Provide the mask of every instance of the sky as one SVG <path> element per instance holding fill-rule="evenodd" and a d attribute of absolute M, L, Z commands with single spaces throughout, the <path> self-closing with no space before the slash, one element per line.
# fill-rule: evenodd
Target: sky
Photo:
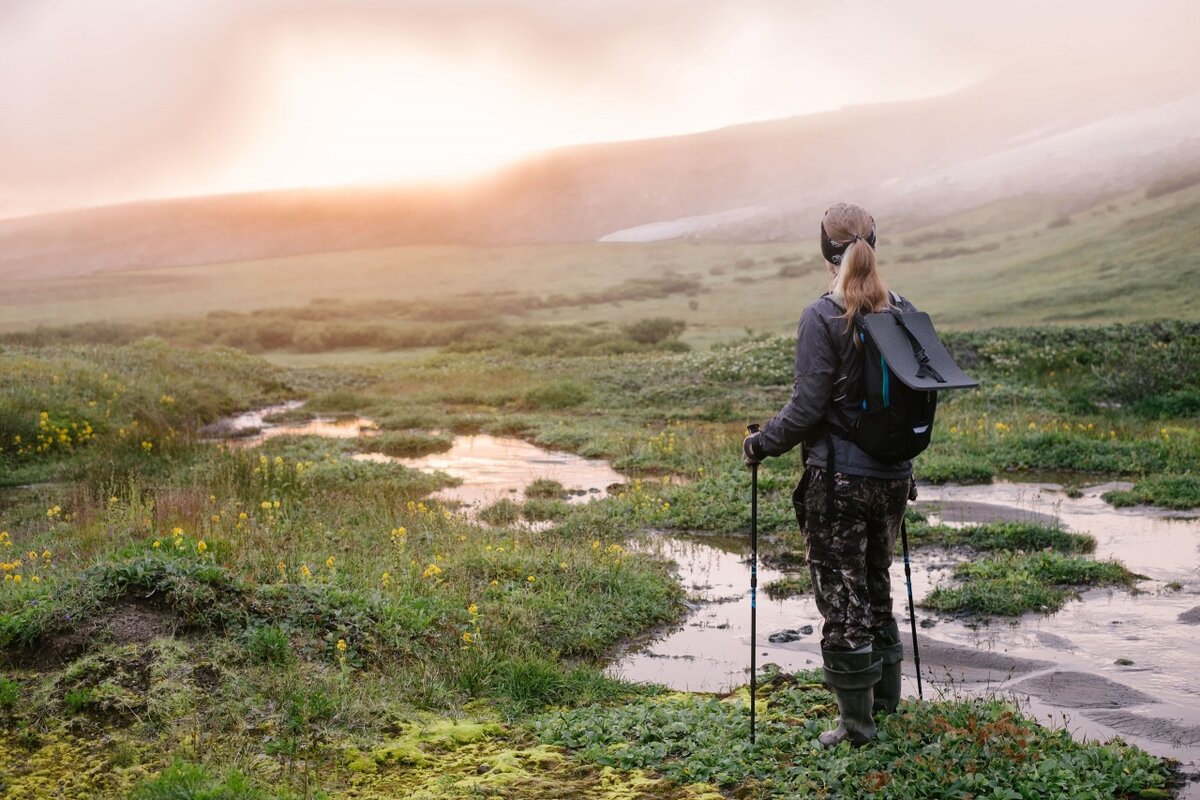
<path fill-rule="evenodd" d="M 994 4 L 910 0 L 906 3 L 786 0 L 169 0 L 0 0 L 0 218 L 155 198 L 319 185 L 414 183 L 467 180 L 537 151 L 574 144 L 665 136 L 870 103 L 896 101 L 956 91 L 1031 59 L 1058 59 L 1078 70 L 1106 67 L 1138 53 L 1170 51 L 1183 31 L 1200 29 L 1195 3 L 1009 0 Z"/>

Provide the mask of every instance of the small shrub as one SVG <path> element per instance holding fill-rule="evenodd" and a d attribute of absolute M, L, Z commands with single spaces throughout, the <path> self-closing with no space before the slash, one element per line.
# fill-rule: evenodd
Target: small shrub
<path fill-rule="evenodd" d="M 0 677 L 0 709 L 8 710 L 14 708 L 20 696 L 20 684 L 8 678 Z"/>
<path fill-rule="evenodd" d="M 521 516 L 521 506 L 508 499 L 502 499 L 482 510 L 479 515 L 481 520 L 491 525 L 499 527 L 510 525 L 518 521 Z"/>
<path fill-rule="evenodd" d="M 771 581 L 764 588 L 767 595 L 771 600 L 782 600 L 800 596 L 810 592 L 812 587 L 810 576 L 806 571 Z"/>
<path fill-rule="evenodd" d="M 246 632 L 245 639 L 246 654 L 252 662 L 278 666 L 290 664 L 294 656 L 287 631 L 281 626 L 271 625 L 252 628 Z"/>
<path fill-rule="evenodd" d="M 571 513 L 571 505 L 565 501 L 558 499 L 541 499 L 536 498 L 528 500 L 520 509 L 525 519 L 536 522 L 543 521 L 551 521 L 563 519 Z"/>
<path fill-rule="evenodd" d="M 686 327 L 686 321 L 661 318 L 643 319 L 622 327 L 622 331 L 632 340 L 641 344 L 656 345 L 678 337 Z"/>
<path fill-rule="evenodd" d="M 567 408 L 579 405 L 589 398 L 589 393 L 584 387 L 572 380 L 567 379 L 531 388 L 523 395 L 523 404 L 526 408 L 541 410 L 554 410 Z"/>
<path fill-rule="evenodd" d="M 525 492 L 525 497 L 530 498 L 555 499 L 562 498 L 565 494 L 565 488 L 560 482 L 550 479 L 540 478 L 535 480 L 526 487 Z"/>
<path fill-rule="evenodd" d="M 564 690 L 566 684 L 561 667 L 556 663 L 541 659 L 508 661 L 498 666 L 495 679 L 497 694 L 511 703 L 514 712 L 518 713 L 565 701 Z"/>
<path fill-rule="evenodd" d="M 66 710 L 71 714 L 76 714 L 86 710 L 95 703 L 95 693 L 93 689 L 89 687 L 80 687 L 66 692 L 63 699 Z"/>

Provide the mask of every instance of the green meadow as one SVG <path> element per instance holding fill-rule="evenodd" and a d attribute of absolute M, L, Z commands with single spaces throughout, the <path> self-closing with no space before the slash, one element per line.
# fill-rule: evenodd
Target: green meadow
<path fill-rule="evenodd" d="M 1171 765 L 1123 743 L 1076 742 L 1001 701 L 958 699 L 903 704 L 870 747 L 822 751 L 814 742 L 837 710 L 815 675 L 768 675 L 758 697 L 760 738 L 747 744 L 745 687 L 719 698 L 615 681 L 603 669 L 620 645 L 683 618 L 687 596 L 668 565 L 636 545 L 657 532 L 746 534 L 749 488 L 739 449 L 746 422 L 765 420 L 788 398 L 795 315 L 825 282 L 810 243 L 755 245 L 667 243 L 502 249 L 413 248 L 123 274 L 19 287 L 5 299 L 0 365 L 0 789 L 16 797 L 215 798 L 413 798 L 1026 797 L 1167 797 Z M 934 314 L 958 360 L 982 381 L 980 390 L 944 397 L 933 447 L 916 462 L 921 480 L 969 482 L 1052 472 L 1080 482 L 1119 477 L 1134 484 L 1109 502 L 1194 507 L 1200 490 L 1200 324 L 1194 320 L 1198 189 L 1127 196 L 1048 225 L 1015 204 L 889 235 L 880 246 L 892 285 Z M 1001 525 L 949 528 L 912 517 L 914 546 L 969 548 L 980 556 L 923 602 L 947 613 L 1000 617 L 1060 605 L 1083 587 L 1136 581 L 1122 565 L 1090 559 L 1093 542 L 1050 527 Z M 416 455 L 447 450 L 454 434 L 493 433 L 610 461 L 627 482 L 595 502 L 568 505 L 553 482 L 540 481 L 473 517 L 430 496 L 455 478 L 353 457 L 358 453 Z M 247 448 L 207 441 L 200 430 L 223 415 L 303 399 L 286 419 L 369 417 L 382 435 L 345 441 L 292 435 Z M 801 549 L 788 497 L 802 469 L 796 453 L 761 467 L 761 525 L 769 554 Z"/>

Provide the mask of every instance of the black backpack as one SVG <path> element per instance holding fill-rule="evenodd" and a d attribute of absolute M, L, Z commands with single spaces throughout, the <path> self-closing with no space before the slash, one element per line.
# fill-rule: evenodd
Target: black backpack
<path fill-rule="evenodd" d="M 894 463 L 911 459 L 926 449 L 930 444 L 939 391 L 977 387 L 978 383 L 958 367 L 938 337 L 927 313 L 890 308 L 884 311 L 855 316 L 851 330 L 861 346 L 854 349 L 858 356 L 845 365 L 838 382 L 844 381 L 845 395 L 834 400 L 833 407 L 840 424 L 823 428 L 827 451 L 826 474 L 826 494 L 829 516 L 834 516 L 834 478 L 836 469 L 832 434 L 836 433 L 880 461 Z M 807 470 L 792 499 L 801 528 L 805 526 L 804 486 L 810 474 Z M 848 397 L 859 410 L 852 415 L 840 401 Z"/>
<path fill-rule="evenodd" d="M 833 405 L 841 426 L 837 433 L 880 461 L 891 463 L 909 460 L 925 450 L 930 443 L 939 390 L 975 388 L 979 383 L 965 374 L 955 363 L 939 339 L 927 313 L 890 310 L 855 316 L 852 332 L 861 347 L 855 348 L 861 358 L 847 369 L 847 393 L 862 410 L 851 415 L 838 402 Z"/>

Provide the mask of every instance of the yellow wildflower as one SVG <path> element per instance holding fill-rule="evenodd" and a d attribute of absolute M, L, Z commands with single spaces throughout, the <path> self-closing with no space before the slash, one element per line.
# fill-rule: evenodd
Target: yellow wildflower
<path fill-rule="evenodd" d="M 473 639 L 472 633 L 468 631 L 462 634 L 462 639 L 465 643 L 470 644 Z"/>
<path fill-rule="evenodd" d="M 248 514 L 245 512 L 240 512 L 238 516 L 239 521 L 244 521 L 248 519 Z"/>
<path fill-rule="evenodd" d="M 344 639 L 339 639 L 336 644 L 337 650 L 341 652 L 345 652 L 348 646 Z"/>
<path fill-rule="evenodd" d="M 153 548 L 157 549 L 161 547 L 161 543 L 159 540 L 155 540 L 152 545 Z"/>
<path fill-rule="evenodd" d="M 390 583 L 390 572 L 385 571 L 381 576 L 381 580 L 382 586 L 386 588 Z"/>
<path fill-rule="evenodd" d="M 31 577 L 31 582 L 35 583 L 39 583 L 40 581 L 40 577 L 36 575 L 32 576 Z"/>
<path fill-rule="evenodd" d="M 270 501 L 262 501 L 261 506 L 262 510 L 268 510 L 272 507 Z"/>
<path fill-rule="evenodd" d="M 210 517 L 211 522 L 215 523 L 219 523 L 221 518 L 219 514 L 215 514 Z"/>
<path fill-rule="evenodd" d="M 299 570 L 301 576 L 306 578 L 311 577 L 311 571 L 307 565 L 308 564 L 302 564 Z"/>
<path fill-rule="evenodd" d="M 196 545 L 196 550 L 198 554 L 202 555 L 206 552 L 207 548 L 207 544 L 204 540 L 200 540 Z"/>
<path fill-rule="evenodd" d="M 495 587 L 499 585 L 499 581 L 495 579 L 494 578 L 491 582 L 490 580 L 489 586 Z"/>
<path fill-rule="evenodd" d="M 333 569 L 335 564 L 335 556 L 331 556 L 326 559 L 325 564 L 328 569 Z"/>
<path fill-rule="evenodd" d="M 478 613 L 478 607 L 474 602 L 468 606 L 468 614 L 474 615 Z"/>
<path fill-rule="evenodd" d="M 51 551 L 48 550 L 44 550 L 42 554 L 41 553 L 43 559 L 51 559 L 52 557 Z"/>
<path fill-rule="evenodd" d="M 530 575 L 526 578 L 527 582 L 528 582 L 532 584 L 536 581 L 536 577 L 532 575 Z"/>
<path fill-rule="evenodd" d="M 442 573 L 442 569 L 434 563 L 432 563 L 427 566 L 422 575 L 423 578 L 427 578 L 434 577 Z"/>

